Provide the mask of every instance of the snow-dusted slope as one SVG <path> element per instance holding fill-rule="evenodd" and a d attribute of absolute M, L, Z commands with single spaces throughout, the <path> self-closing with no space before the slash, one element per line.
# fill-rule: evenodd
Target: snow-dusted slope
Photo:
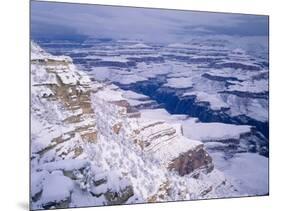
<path fill-rule="evenodd" d="M 202 141 L 206 149 L 210 154 L 213 160 L 214 166 L 223 172 L 226 177 L 241 195 L 263 195 L 268 193 L 268 158 L 258 153 L 260 151 L 267 150 L 260 144 L 262 144 L 260 135 L 251 126 L 245 125 L 238 125 L 219 123 L 203 123 L 194 118 L 184 115 L 172 115 L 163 109 L 146 109 L 141 111 L 142 116 L 147 117 L 164 120 L 172 124 L 176 123 L 181 124 L 184 136 Z"/>
<path fill-rule="evenodd" d="M 133 98 L 132 93 L 124 93 L 114 86 L 96 82 L 75 67 L 69 57 L 61 56 L 53 56 L 47 53 L 32 41 L 31 46 L 31 194 L 32 209 L 57 208 L 148 202 L 222 197 L 233 196 L 237 194 L 221 172 L 214 168 L 210 155 L 205 151 L 204 146 L 200 141 L 192 140 L 184 137 L 180 125 L 168 123 L 164 120 L 160 120 L 144 117 L 126 101 L 127 96 Z"/>

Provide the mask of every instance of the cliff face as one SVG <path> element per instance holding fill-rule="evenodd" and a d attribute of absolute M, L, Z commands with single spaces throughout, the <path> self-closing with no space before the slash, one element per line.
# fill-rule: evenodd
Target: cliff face
<path fill-rule="evenodd" d="M 210 155 L 204 150 L 204 146 L 201 142 L 183 137 L 180 125 L 172 125 L 162 121 L 142 117 L 138 111 L 127 102 L 121 90 L 117 87 L 92 80 L 73 65 L 71 58 L 62 56 L 53 56 L 45 52 L 36 43 L 31 43 L 31 185 L 32 205 L 33 209 L 107 205 L 114 204 L 133 203 L 210 198 L 236 194 L 230 185 L 225 179 L 223 174 L 214 168 Z"/>

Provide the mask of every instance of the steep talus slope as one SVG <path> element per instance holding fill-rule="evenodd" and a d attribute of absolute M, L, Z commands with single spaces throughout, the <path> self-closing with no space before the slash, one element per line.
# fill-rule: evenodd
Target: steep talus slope
<path fill-rule="evenodd" d="M 204 145 L 198 141 L 185 138 L 182 134 L 182 130 L 180 124 L 170 124 L 163 121 L 140 117 L 140 113 L 129 105 L 120 91 L 112 86 L 90 80 L 88 76 L 76 68 L 69 57 L 49 55 L 35 43 L 31 43 L 31 193 L 32 209 L 73 207 L 82 206 L 92 206 L 116 204 L 195 199 L 234 196 L 235 191 L 225 178 L 223 174 L 214 168 L 211 157 L 204 149 Z"/>

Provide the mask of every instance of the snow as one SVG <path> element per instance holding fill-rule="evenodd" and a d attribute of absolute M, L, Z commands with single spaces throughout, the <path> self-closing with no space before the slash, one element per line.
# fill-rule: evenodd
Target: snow
<path fill-rule="evenodd" d="M 77 83 L 77 80 L 75 75 L 70 73 L 58 73 L 58 75 L 61 80 L 63 84 L 74 85 Z"/>
<path fill-rule="evenodd" d="M 121 92 L 114 90 L 111 89 L 107 87 L 94 94 L 96 96 L 101 99 L 108 101 L 117 101 L 124 100 L 126 99 L 122 96 L 122 92 Z"/>
<path fill-rule="evenodd" d="M 58 129 L 57 130 L 55 125 L 53 126 L 48 123 L 48 121 L 43 121 L 37 117 L 31 116 L 31 131 L 32 145 L 31 152 L 35 153 L 40 151 L 49 146 L 52 145 L 52 139 L 59 137 L 61 134 L 69 131 L 69 127 L 64 127 L 63 125 Z M 50 109 L 48 113 L 46 112 L 47 115 L 50 114 L 49 116 L 50 118 L 54 118 L 57 116 L 52 111 L 53 107 L 49 107 L 49 109 Z M 55 122 L 55 119 L 52 121 Z"/>
<path fill-rule="evenodd" d="M 240 135 L 242 134 L 249 133 L 251 130 L 251 126 L 243 125 L 236 125 L 220 123 L 210 122 L 212 123 L 197 123 L 183 122 L 183 132 L 186 137 L 197 140 L 206 141 L 212 140 L 235 139 L 239 139 Z"/>
<path fill-rule="evenodd" d="M 225 174 L 226 178 L 237 190 L 237 196 L 246 195 L 263 195 L 268 193 L 268 158 L 252 153 L 241 153 L 235 154 L 233 158 L 225 157 L 224 152 L 211 151 L 210 154 L 214 161 L 215 167 L 216 168 Z M 204 144 L 209 149 L 213 148 L 211 147 L 225 146 L 225 144 L 220 142 L 215 142 L 216 140 L 220 140 L 232 138 L 238 139 L 241 134 L 251 132 L 251 126 L 246 126 L 216 123 L 201 123 L 195 118 L 191 118 L 185 119 L 181 116 L 169 114 L 165 109 L 161 109 L 150 110 L 143 110 L 141 111 L 143 118 L 152 118 L 165 120 L 169 122 L 180 122 L 183 126 L 183 131 L 185 136 L 192 139 L 211 141 Z M 196 186 L 192 181 L 188 185 L 191 191 Z M 214 182 L 214 178 L 212 178 L 211 182 Z M 225 192 L 226 196 L 229 193 Z"/>
<path fill-rule="evenodd" d="M 89 75 L 94 77 L 96 80 L 103 81 L 110 79 L 111 75 L 111 71 L 114 71 L 107 67 L 94 67 L 96 68 L 92 68 L 92 69 L 89 73 Z"/>
<path fill-rule="evenodd" d="M 268 182 L 269 177 L 268 172 L 268 158 L 262 156 L 255 153 L 237 153 L 234 157 L 226 160 L 222 154 L 218 152 L 211 154 L 215 164 L 215 166 L 225 174 L 227 179 L 233 184 L 236 189 L 238 189 L 239 193 L 243 195 L 261 195 L 268 194 L 269 189 Z"/>
<path fill-rule="evenodd" d="M 129 61 L 129 60 L 123 57 L 117 56 L 97 56 L 89 55 L 83 58 L 88 59 L 89 59 L 98 60 L 96 59 L 106 62 L 118 62 L 125 63 Z"/>
<path fill-rule="evenodd" d="M 171 115 L 164 109 L 143 109 L 145 110 L 141 110 L 141 114 L 142 118 L 146 119 L 159 120 L 164 120 L 166 121 L 171 119 Z"/>
<path fill-rule="evenodd" d="M 87 85 L 91 83 L 91 81 L 88 75 L 87 76 L 84 72 L 80 71 L 79 74 L 80 78 L 79 76 L 79 84 L 83 85 Z"/>
<path fill-rule="evenodd" d="M 236 116 L 246 114 L 250 117 L 254 119 L 258 120 L 262 122 L 267 122 L 268 120 L 268 101 L 267 99 L 263 99 L 245 98 L 247 99 L 246 101 L 235 95 L 229 95 L 226 100 L 227 104 L 232 105 L 237 105 L 235 106 L 231 106 L 229 112 L 231 116 Z"/>
<path fill-rule="evenodd" d="M 249 93 L 259 93 L 268 92 L 268 80 L 266 79 L 262 79 L 264 80 L 259 80 L 243 81 L 243 82 L 232 85 L 231 84 L 228 88 L 229 91 L 251 92 Z"/>
<path fill-rule="evenodd" d="M 32 85 L 51 84 L 57 85 L 58 84 L 56 79 L 56 75 L 53 73 L 47 73 L 45 69 L 46 68 L 44 68 L 40 66 L 31 66 L 31 71 L 32 75 L 31 80 Z M 33 73 L 36 71 L 36 74 Z"/>
<path fill-rule="evenodd" d="M 97 166 L 101 166 L 106 169 L 114 169 L 123 172 L 127 172 L 126 176 L 131 182 L 133 184 L 135 195 L 139 196 L 142 200 L 154 194 L 157 190 L 157 186 L 163 183 L 166 179 L 165 173 L 171 174 L 163 170 L 164 170 L 163 166 L 167 166 L 171 160 L 180 154 L 189 150 L 191 150 L 201 144 L 201 142 L 184 138 L 181 134 L 179 124 L 170 124 L 149 118 L 131 119 L 123 120 L 121 130 L 118 136 L 110 133 L 111 127 L 118 119 L 123 118 L 118 111 L 113 112 L 116 105 L 106 103 L 95 95 L 92 100 L 93 104 L 96 109 L 99 131 L 102 131 L 99 142 L 90 149 L 89 153 L 100 159 L 93 159 Z M 146 140 L 153 134 L 162 134 L 162 137 L 152 141 L 150 146 L 146 148 L 145 153 L 138 151 L 139 149 L 132 145 L 131 141 L 126 141 L 126 137 L 130 137 L 129 132 L 136 129 L 141 129 L 139 136 Z M 186 176 L 174 181 L 173 177 L 169 177 L 174 183 L 183 182 L 188 180 Z M 194 191 L 198 191 L 201 187 L 204 191 L 204 185 L 199 181 L 196 189 L 194 186 Z M 174 137 L 165 135 L 165 131 L 174 131 Z M 100 192 L 104 190 L 106 186 L 104 186 Z M 104 155 L 103 150 L 107 151 Z M 149 127 L 147 125 L 155 125 Z M 137 154 L 141 153 L 141 157 Z M 185 197 L 189 198 L 189 194 Z M 148 128 L 143 130 L 142 128 Z M 104 141 L 108 139 L 110 141 Z"/>
<path fill-rule="evenodd" d="M 145 77 L 141 76 L 130 73 L 129 74 L 125 73 L 127 74 L 117 75 L 113 80 L 113 81 L 118 82 L 122 84 L 130 84 L 135 83 L 141 81 L 145 81 L 148 79 Z"/>
<path fill-rule="evenodd" d="M 144 100 L 146 101 L 142 100 L 139 100 L 127 99 L 127 102 L 132 106 L 141 106 L 141 105 L 143 106 L 147 105 L 147 106 L 153 103 L 155 103 L 155 101 L 151 100 Z"/>
<path fill-rule="evenodd" d="M 136 44 L 127 46 L 127 48 L 149 48 L 151 47 L 147 45 L 142 43 L 138 43 Z"/>
<path fill-rule="evenodd" d="M 180 88 L 178 89 L 185 88 L 191 88 L 193 85 L 192 78 L 189 78 L 181 77 L 179 78 L 169 78 L 168 77 L 167 82 L 168 83 L 164 84 L 164 86 L 174 88 Z"/>
<path fill-rule="evenodd" d="M 38 96 L 43 97 L 52 96 L 54 95 L 53 90 L 52 92 L 49 88 L 45 87 L 40 86 L 32 88 L 37 91 L 36 92 L 38 93 Z"/>
<path fill-rule="evenodd" d="M 141 110 L 141 115 L 144 126 L 142 127 L 146 127 L 145 124 L 153 124 L 155 120 L 157 122 L 162 121 L 168 122 L 166 123 L 154 125 L 150 132 L 150 133 L 154 134 L 161 130 L 164 136 L 160 138 L 155 142 L 151 143 L 149 147 L 147 147 L 147 151 L 153 152 L 154 156 L 159 160 L 165 165 L 178 156 L 183 153 L 194 149 L 203 143 L 202 142 L 183 137 L 181 133 L 182 133 L 181 128 L 181 124 L 173 121 L 173 117 L 164 109 L 157 109 L 149 110 Z M 167 137 L 164 135 L 166 131 L 171 131 L 174 130 L 174 135 L 173 135 Z M 148 138 L 149 141 L 149 135 Z"/>
<path fill-rule="evenodd" d="M 148 96 L 141 94 L 128 90 L 129 91 L 123 91 L 123 96 L 126 98 L 133 99 L 137 100 L 135 99 L 138 99 L 148 98 Z"/>
<path fill-rule="evenodd" d="M 59 170 L 68 171 L 77 170 L 85 168 L 90 165 L 89 161 L 85 160 L 75 159 L 65 159 L 67 160 L 63 160 L 51 162 L 46 163 L 40 166 L 39 165 L 39 169 L 46 170 L 51 172 L 55 170 Z"/>
<path fill-rule="evenodd" d="M 236 48 L 232 50 L 232 53 L 237 54 L 246 54 L 245 50 L 244 50 L 240 48 Z"/>
<path fill-rule="evenodd" d="M 212 141 L 228 139 L 239 139 L 241 134 L 250 133 L 252 127 L 247 125 L 240 125 L 228 124 L 216 122 L 205 123 L 199 122 L 197 118 L 188 117 L 187 115 L 174 115 L 170 114 L 164 109 L 145 109 L 141 111 L 141 115 L 143 119 L 160 120 L 166 121 L 171 124 L 180 123 L 182 126 L 184 136 L 190 139 L 204 141 Z"/>
<path fill-rule="evenodd" d="M 239 80 L 249 80 L 249 79 L 254 73 L 255 72 L 250 72 L 242 70 L 237 69 L 236 71 L 235 69 L 235 75 L 233 74 L 233 70 L 232 68 L 228 68 L 214 69 L 210 68 L 206 73 L 211 76 L 227 77 L 233 77 L 238 79 Z M 228 79 L 226 80 L 233 83 L 240 83 L 236 81 L 232 81 Z"/>
<path fill-rule="evenodd" d="M 147 78 L 143 76 L 135 74 L 126 70 L 122 70 L 114 68 L 102 67 L 94 67 L 90 73 L 91 77 L 92 76 L 97 80 L 102 81 L 111 80 L 109 81 L 117 82 L 123 84 L 130 84 L 138 82 L 147 80 Z"/>
<path fill-rule="evenodd" d="M 133 72 L 136 74 L 143 77 L 150 78 L 154 78 L 158 76 L 159 75 L 164 75 L 169 73 L 173 70 L 171 65 L 167 63 L 161 64 L 163 63 L 157 64 L 159 63 L 154 64 L 138 63 L 137 65 L 137 69 Z"/>
<path fill-rule="evenodd" d="M 159 160 L 165 165 L 168 165 L 170 161 L 176 158 L 181 154 L 187 152 L 191 150 L 193 150 L 197 147 L 202 144 L 200 141 L 193 140 L 178 136 L 179 137 L 175 138 L 170 142 L 164 143 L 166 142 L 162 141 L 161 148 L 161 149 L 154 152 L 154 157 L 155 157 Z"/>
<path fill-rule="evenodd" d="M 139 94 L 135 92 L 128 90 L 129 91 L 119 90 L 122 92 L 122 96 L 126 99 L 128 103 L 132 106 L 148 105 L 153 103 L 157 103 L 155 101 L 151 100 L 150 99 L 148 96 L 141 94 Z"/>
<path fill-rule="evenodd" d="M 173 44 L 169 44 L 168 47 L 173 48 L 184 48 L 188 47 L 184 44 L 180 43 L 171 43 Z"/>
<path fill-rule="evenodd" d="M 72 191 L 74 186 L 72 180 L 64 176 L 63 175 L 61 171 L 54 171 L 48 176 L 47 176 L 43 182 L 43 190 L 42 194 L 41 201 L 44 204 L 50 202 L 59 202 L 67 200 L 70 195 L 71 191 Z"/>
<path fill-rule="evenodd" d="M 194 92 L 187 92 L 182 96 L 188 96 L 195 95 L 196 97 L 196 101 L 201 102 L 209 102 L 210 104 L 211 109 L 216 110 L 220 110 L 222 108 L 229 108 L 230 106 L 222 100 L 222 99 L 219 94 L 211 94 L 204 92 L 196 91 Z"/>
<path fill-rule="evenodd" d="M 70 57 L 64 56 L 54 56 L 48 53 L 42 49 L 39 45 L 32 41 L 31 42 L 31 61 L 44 60 L 54 60 L 61 61 L 72 62 L 72 59 Z"/>
<path fill-rule="evenodd" d="M 42 191 L 43 187 L 43 186 L 42 182 L 45 177 L 49 174 L 47 171 L 42 171 L 38 172 L 33 172 L 31 173 L 31 177 L 32 183 L 30 184 L 31 186 L 31 191 L 32 197 L 33 197 L 41 191 Z"/>
<path fill-rule="evenodd" d="M 106 200 L 103 194 L 99 197 L 94 197 L 89 193 L 81 190 L 77 188 L 75 188 L 71 196 L 71 202 L 70 207 L 85 207 L 94 206 L 105 205 Z"/>
<path fill-rule="evenodd" d="M 32 181 L 32 195 L 42 191 L 42 195 L 39 201 L 31 203 L 33 208 L 42 208 L 42 204 L 50 202 L 58 202 L 70 200 L 69 207 L 106 205 L 108 202 L 104 195 L 107 191 L 120 191 L 125 188 L 132 186 L 135 194 L 125 203 L 144 203 L 152 196 L 159 193 L 159 187 L 165 183 L 169 183 L 169 194 L 165 193 L 163 201 L 196 199 L 235 196 L 235 192 L 222 172 L 216 169 L 207 174 L 201 173 L 198 179 L 192 178 L 188 175 L 181 177 L 174 171 L 170 171 L 166 168 L 170 161 L 183 153 L 198 147 L 203 147 L 201 140 L 222 138 L 239 137 L 243 133 L 250 132 L 250 126 L 237 126 L 218 123 L 201 123 L 196 119 L 183 115 L 170 115 L 165 109 L 141 110 L 141 118 L 128 117 L 124 109 L 111 101 L 127 100 L 135 106 L 141 101 L 150 102 L 147 96 L 130 91 L 120 90 L 117 86 L 98 82 L 91 82 L 87 74 L 81 73 L 69 60 L 67 65 L 61 64 L 54 66 L 51 73 L 47 71 L 48 64 L 35 61 L 40 58 L 47 59 L 51 58 L 58 61 L 65 61 L 66 57 L 57 57 L 46 53 L 36 45 L 32 51 L 34 61 L 32 65 L 32 74 L 33 82 L 38 82 L 39 88 L 32 83 L 31 133 L 32 149 L 31 173 Z M 197 82 L 200 69 L 195 65 L 176 65 L 170 62 L 154 64 L 139 63 L 136 68 L 129 69 L 115 68 L 93 68 L 91 75 L 103 80 L 108 79 L 112 81 L 127 84 L 148 80 L 152 77 L 173 73 L 186 76 L 178 78 L 174 76 L 167 79 L 167 84 L 177 88 L 189 88 Z M 91 95 L 91 102 L 93 113 L 85 114 L 83 108 L 78 106 L 70 111 L 65 104 L 56 99 L 52 100 L 43 98 L 44 94 L 56 94 L 44 84 L 44 79 L 49 82 L 53 80 L 52 73 L 59 75 L 64 84 L 74 86 L 77 90 L 84 89 L 89 90 L 87 86 L 96 88 Z M 98 133 L 95 143 L 87 142 L 81 138 L 83 134 L 94 131 Z M 64 176 L 63 172 L 80 170 L 84 169 L 78 180 L 72 180 L 71 177 Z M 207 96 L 203 94 L 202 98 L 211 102 L 212 106 L 222 105 L 214 96 Z M 74 115 L 82 115 L 81 121 L 69 123 L 62 120 Z M 235 157 L 232 162 L 236 165 L 248 158 L 244 157 Z M 104 183 L 99 186 L 94 186 L 91 182 L 99 179 L 105 179 Z M 82 148 L 82 154 L 78 157 L 74 157 L 74 149 Z M 99 197 L 92 196 L 89 191 L 103 194 Z M 195 73 L 199 72 L 195 78 L 189 77 L 193 69 Z M 121 126 L 117 134 L 113 128 L 117 125 Z M 211 187 L 213 189 L 206 195 L 201 194 Z M 56 143 L 52 140 L 60 137 L 61 143 Z M 118 52 L 112 52 L 111 56 L 115 58 Z M 255 183 L 265 185 L 256 178 Z M 259 156 L 257 161 L 265 162 Z M 139 144 L 149 142 L 148 146 Z M 255 187 L 250 183 L 248 189 Z M 233 179 L 229 177 L 236 184 L 240 183 Z M 182 134 L 182 123 L 184 132 L 185 138 Z M 252 164 L 256 158 L 250 158 Z M 108 45 L 106 49 L 113 50 Z M 239 171 L 232 166 L 233 171 Z M 260 169 L 261 174 L 265 173 Z M 246 176 L 247 180 L 251 176 Z"/>

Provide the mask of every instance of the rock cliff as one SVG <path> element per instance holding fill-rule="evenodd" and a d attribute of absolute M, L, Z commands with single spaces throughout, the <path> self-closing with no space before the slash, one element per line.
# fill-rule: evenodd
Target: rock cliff
<path fill-rule="evenodd" d="M 31 47 L 31 196 L 32 209 L 77 207 L 164 201 L 224 197 L 228 195 L 235 196 L 235 191 L 221 172 L 215 169 L 210 156 L 204 148 L 202 142 L 185 138 L 182 133 L 181 124 L 170 124 L 164 121 L 146 118 L 142 117 L 136 108 L 130 105 L 121 91 L 115 85 L 101 83 L 89 78 L 84 72 L 77 70 L 70 57 L 50 55 L 36 44 L 32 42 Z"/>

